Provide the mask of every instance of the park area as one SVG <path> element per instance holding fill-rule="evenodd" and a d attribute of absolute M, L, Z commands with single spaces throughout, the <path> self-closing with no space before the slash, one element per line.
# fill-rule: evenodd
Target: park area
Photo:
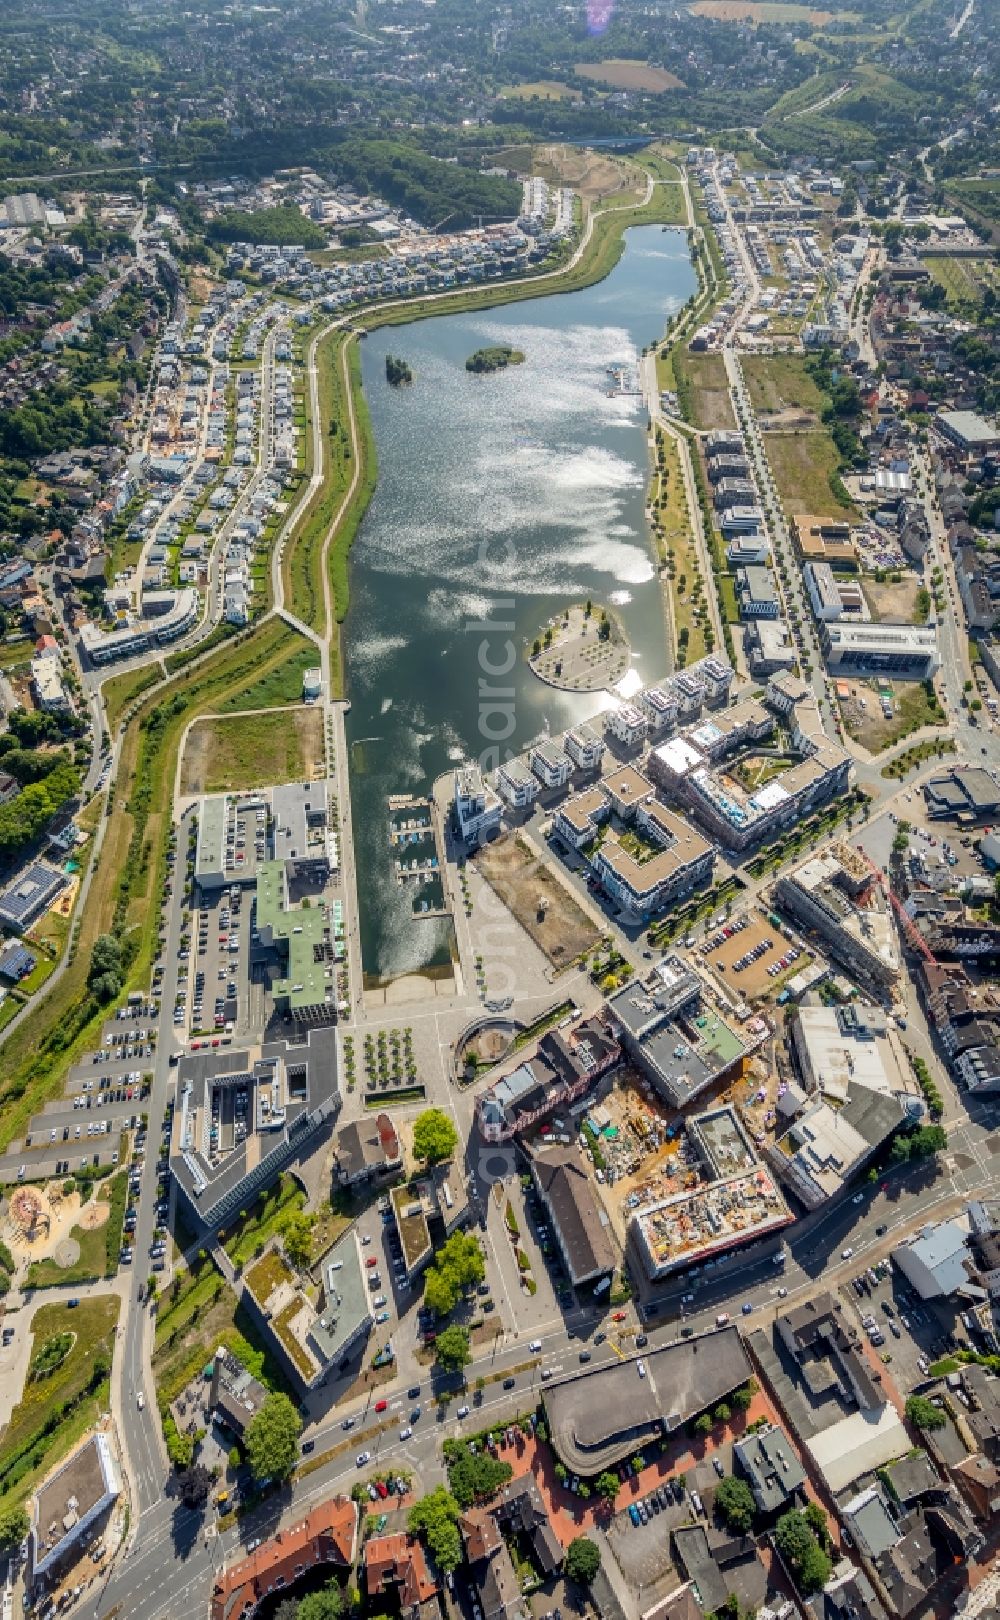
<path fill-rule="evenodd" d="M 91 1427 L 107 1402 L 107 1384 L 119 1311 L 118 1297 L 107 1295 L 80 1300 L 74 1307 L 67 1304 L 43 1304 L 35 1310 L 30 1323 L 31 1340 L 25 1382 L 0 1441 L 0 1490 L 8 1506 L 24 1499 L 44 1475 Z"/>
<path fill-rule="evenodd" d="M 473 864 L 554 967 L 564 967 L 595 947 L 601 932 L 578 904 L 573 895 L 520 837 L 510 834 L 484 846 L 473 858 Z"/>
<path fill-rule="evenodd" d="M 181 774 L 181 794 L 191 796 L 226 790 L 239 790 L 312 779 L 322 774 L 324 763 L 323 717 L 321 708 L 300 707 L 263 713 L 202 718 L 193 724 L 186 738 Z"/>

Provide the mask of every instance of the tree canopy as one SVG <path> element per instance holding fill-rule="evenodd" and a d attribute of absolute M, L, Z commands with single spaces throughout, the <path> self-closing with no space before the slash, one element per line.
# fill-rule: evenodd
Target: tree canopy
<path fill-rule="evenodd" d="M 302 1426 L 298 1412 L 288 1397 L 281 1393 L 271 1393 L 247 1426 L 244 1437 L 244 1448 L 254 1479 L 285 1479 L 294 1467 L 298 1454 L 298 1441 Z"/>
<path fill-rule="evenodd" d="M 727 1476 L 720 1481 L 715 1493 L 715 1505 L 728 1528 L 733 1531 L 742 1534 L 748 1533 L 752 1527 L 755 1514 L 755 1503 L 751 1489 L 745 1480 L 732 1476 Z"/>
<path fill-rule="evenodd" d="M 428 1549 L 435 1561 L 443 1570 L 454 1570 L 462 1560 L 462 1542 L 457 1526 L 462 1510 L 453 1494 L 445 1486 L 440 1486 L 413 1505 L 409 1513 L 407 1522 L 410 1533 L 423 1535 Z"/>
<path fill-rule="evenodd" d="M 925 1396 L 915 1394 L 908 1397 L 905 1404 L 905 1415 L 909 1421 L 922 1430 L 937 1430 L 946 1426 L 946 1417 L 943 1411 L 931 1400 Z"/>
<path fill-rule="evenodd" d="M 459 1371 L 472 1360 L 468 1329 L 454 1323 L 438 1334 L 435 1345 L 436 1361 L 446 1371 Z"/>
<path fill-rule="evenodd" d="M 440 1248 L 433 1263 L 428 1269 L 425 1280 L 424 1303 L 439 1316 L 446 1316 L 453 1310 L 464 1288 L 480 1283 L 485 1275 L 485 1264 L 480 1244 L 474 1235 L 456 1231 Z"/>
<path fill-rule="evenodd" d="M 818 1540 L 809 1520 L 801 1510 L 793 1509 L 782 1516 L 775 1526 L 774 1539 L 778 1549 L 792 1573 L 799 1589 L 806 1596 L 819 1590 L 830 1576 L 831 1560 Z"/>
<path fill-rule="evenodd" d="M 489 1500 L 512 1476 L 511 1464 L 494 1457 L 487 1451 L 472 1452 L 466 1442 L 446 1440 L 443 1447 L 451 1494 L 463 1510 L 479 1501 Z"/>
<path fill-rule="evenodd" d="M 571 1540 L 565 1554 L 564 1565 L 564 1573 L 571 1579 L 580 1584 L 589 1585 L 595 1577 L 601 1565 L 601 1553 L 597 1545 L 586 1536 L 577 1536 Z"/>
<path fill-rule="evenodd" d="M 331 1579 L 320 1591 L 308 1594 L 298 1604 L 296 1620 L 338 1620 L 344 1609 L 344 1594 L 335 1579 Z"/>
<path fill-rule="evenodd" d="M 447 1160 L 452 1156 L 458 1141 L 457 1129 L 448 1114 L 437 1108 L 430 1108 L 423 1111 L 414 1122 L 413 1133 L 413 1150 L 416 1158 L 429 1165 Z"/>
<path fill-rule="evenodd" d="M 30 1526 L 28 1515 L 23 1506 L 11 1505 L 0 1511 L 0 1549 L 9 1551 L 18 1546 L 28 1533 Z"/>

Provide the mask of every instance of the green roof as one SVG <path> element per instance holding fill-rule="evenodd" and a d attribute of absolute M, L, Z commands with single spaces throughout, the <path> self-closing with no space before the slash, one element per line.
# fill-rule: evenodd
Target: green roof
<path fill-rule="evenodd" d="M 326 920 L 324 907 L 289 910 L 286 901 L 285 867 L 283 861 L 276 860 L 263 863 L 257 873 L 257 929 L 269 928 L 273 939 L 287 954 L 286 977 L 275 982 L 273 987 L 276 998 L 286 1001 L 292 1012 L 326 1003 L 331 986 L 327 979 L 323 948 L 326 943 Z"/>

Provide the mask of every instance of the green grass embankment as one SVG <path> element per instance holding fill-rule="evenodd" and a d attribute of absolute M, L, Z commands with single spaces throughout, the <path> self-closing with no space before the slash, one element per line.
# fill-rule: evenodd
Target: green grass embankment
<path fill-rule="evenodd" d="M 281 670 L 301 645 L 301 637 L 277 617 L 225 645 L 199 665 L 186 668 L 141 700 L 123 738 L 118 773 L 110 802 L 104 842 L 65 971 L 29 1021 L 15 1029 L 3 1046 L 0 1085 L 0 1150 L 25 1133 L 29 1117 L 60 1091 L 67 1068 L 95 1039 L 107 1011 L 88 993 L 87 976 L 93 943 L 100 934 L 112 931 L 123 943 L 127 969 L 126 989 L 148 986 L 167 877 L 166 853 L 171 826 L 175 768 L 181 738 L 190 719 L 223 707 L 229 699 L 265 682 Z M 182 871 L 186 851 L 180 850 L 177 861 Z"/>

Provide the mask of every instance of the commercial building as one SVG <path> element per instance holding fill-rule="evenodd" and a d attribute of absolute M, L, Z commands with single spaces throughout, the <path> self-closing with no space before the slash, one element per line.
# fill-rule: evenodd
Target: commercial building
<path fill-rule="evenodd" d="M 302 1024 L 332 1022 L 338 1013 L 337 952 L 326 905 L 316 904 L 306 908 L 291 908 L 289 897 L 289 858 L 268 860 L 257 869 L 255 917 L 261 955 L 274 954 L 280 975 L 270 983 L 276 1008 L 290 1012 L 294 1020 Z"/>
<path fill-rule="evenodd" d="M 466 764 L 455 770 L 453 811 L 458 836 L 471 848 L 496 835 L 500 831 L 502 807 L 499 797 L 486 782 L 478 766 Z"/>
<path fill-rule="evenodd" d="M 804 561 L 826 562 L 839 568 L 855 569 L 857 565 L 857 553 L 851 537 L 851 528 L 849 522 L 806 514 L 794 514 L 791 523 L 792 536 L 800 558 Z"/>
<path fill-rule="evenodd" d="M 476 1104 L 477 1124 L 485 1142 L 503 1142 L 572 1104 L 620 1062 L 621 1046 L 611 1035 L 606 1025 L 596 1017 L 567 1022 L 542 1036 L 533 1055 L 524 1058 L 488 1090 L 479 1093 Z"/>
<path fill-rule="evenodd" d="M 827 951 L 855 977 L 884 989 L 896 983 L 902 965 L 895 921 L 882 901 L 880 888 L 873 883 L 871 869 L 849 845 L 839 842 L 823 855 L 809 859 L 794 871 L 779 878 L 774 891 L 776 903 L 807 931 L 815 931 Z"/>
<path fill-rule="evenodd" d="M 648 1278 L 654 1282 L 781 1231 L 793 1219 L 772 1174 L 761 1165 L 732 1107 L 724 1106 L 689 1120 L 686 1138 L 699 1157 L 703 1181 L 636 1211 L 629 1220 L 628 1240 Z"/>
<path fill-rule="evenodd" d="M 892 1252 L 892 1260 L 922 1300 L 946 1298 L 971 1287 L 970 1273 L 973 1268 L 969 1250 L 970 1223 L 967 1216 L 926 1225 L 921 1231 L 897 1246 Z"/>
<path fill-rule="evenodd" d="M 980 766 L 956 766 L 929 779 L 923 789 L 928 814 L 932 817 L 954 819 L 961 827 L 969 827 L 985 821 L 995 819 L 1000 809 L 1000 787 L 993 773 Z"/>
<path fill-rule="evenodd" d="M 772 1516 L 796 1506 L 802 1496 L 806 1477 L 802 1464 L 783 1431 L 772 1424 L 759 1429 L 733 1444 L 734 1471 L 738 1471 L 750 1486 L 758 1510 L 762 1515 Z"/>
<path fill-rule="evenodd" d="M 822 650 L 831 671 L 863 675 L 880 674 L 899 679 L 928 679 L 936 673 L 941 663 L 936 632 L 932 626 L 837 622 L 833 624 L 820 623 L 820 637 Z"/>
<path fill-rule="evenodd" d="M 1000 450 L 1000 428 L 988 422 L 978 414 L 970 411 L 947 411 L 939 413 L 935 419 L 935 425 L 945 438 L 969 454 L 982 455 Z"/>
<path fill-rule="evenodd" d="M 397 1131 L 388 1112 L 380 1112 L 375 1118 L 369 1116 L 343 1125 L 338 1132 L 335 1151 L 335 1174 L 339 1186 L 351 1187 L 385 1178 L 399 1171 L 402 1165 L 402 1152 Z"/>
<path fill-rule="evenodd" d="M 696 971 L 675 954 L 667 954 L 641 981 L 632 981 L 609 998 L 605 1008 L 613 1035 L 670 1107 L 684 1108 L 716 1079 L 736 1069 L 763 1038 L 738 1032 L 729 1025 L 705 982 Z"/>
<path fill-rule="evenodd" d="M 570 1472 L 589 1479 L 673 1434 L 699 1412 L 710 1409 L 751 1378 L 751 1366 L 736 1328 L 730 1327 L 647 1350 L 642 1358 L 645 1377 L 639 1377 L 635 1356 L 579 1370 L 545 1384 L 542 1396 L 552 1444 L 558 1458 Z"/>
<path fill-rule="evenodd" d="M 30 928 L 51 905 L 68 881 L 63 873 L 43 862 L 33 862 L 23 870 L 0 895 L 0 926 L 11 932 L 20 933 Z"/>
<path fill-rule="evenodd" d="M 333 863 L 331 859 L 331 835 L 328 818 L 327 783 L 322 781 L 293 783 L 275 787 L 272 792 L 272 839 L 275 860 L 284 863 L 287 876 L 291 881 L 298 878 L 323 883 L 329 878 Z"/>
<path fill-rule="evenodd" d="M 841 1106 L 858 1087 L 881 1095 L 920 1100 L 904 1048 L 897 1033 L 882 1009 L 853 1004 L 845 1006 L 802 1006 L 791 1021 L 791 1048 L 807 1093 L 821 1095 Z"/>
<path fill-rule="evenodd" d="M 271 1184 L 332 1120 L 340 1106 L 336 1041 L 333 1029 L 310 1029 L 306 1042 L 268 1042 L 248 1052 L 230 1048 L 182 1054 L 178 1067 L 178 1092 L 170 1149 L 171 1169 L 187 1221 L 197 1229 L 218 1230 Z"/>
<path fill-rule="evenodd" d="M 553 1236 L 571 1283 L 575 1288 L 596 1287 L 610 1279 L 619 1260 L 618 1249 L 612 1238 L 609 1218 L 594 1189 L 590 1174 L 575 1141 L 570 1144 L 541 1144 L 529 1151 L 529 1166 L 534 1183 L 549 1219 Z"/>
<path fill-rule="evenodd" d="M 850 1094 L 845 1104 L 833 1106 L 819 1095 L 803 1100 L 787 1130 L 764 1148 L 764 1156 L 779 1178 L 806 1209 L 815 1209 L 844 1193 L 885 1142 L 912 1117 L 907 1101 L 860 1087 Z"/>
<path fill-rule="evenodd" d="M 399 1235 L 407 1277 L 411 1283 L 430 1262 L 436 1248 L 469 1218 L 467 1190 L 460 1166 L 454 1162 L 439 1165 L 404 1186 L 395 1187 L 390 1190 L 390 1205 Z"/>
<path fill-rule="evenodd" d="M 233 1353 L 221 1345 L 213 1358 L 210 1402 L 213 1410 L 223 1423 L 240 1439 L 248 1425 L 267 1400 L 269 1392 L 265 1386 L 247 1370 Z"/>
<path fill-rule="evenodd" d="M 744 629 L 744 649 L 751 675 L 761 678 L 792 669 L 797 660 L 797 650 L 790 630 L 783 620 L 758 619 L 749 622 Z"/>
<path fill-rule="evenodd" d="M 296 1386 L 307 1390 L 316 1388 L 332 1371 L 343 1371 L 366 1339 L 373 1322 L 366 1271 L 356 1228 L 352 1228 L 327 1252 L 322 1263 L 322 1299 L 317 1307 L 275 1242 L 245 1271 L 243 1297 L 255 1316 L 260 1329 Z"/>
<path fill-rule="evenodd" d="M 736 575 L 736 593 L 741 617 L 748 619 L 766 618 L 775 619 L 779 617 L 780 606 L 773 574 L 769 568 L 761 566 L 749 566 L 738 569 Z"/>
<path fill-rule="evenodd" d="M 53 1573 L 67 1556 L 78 1556 L 97 1522 L 121 1494 L 121 1473 L 108 1435 L 102 1432 L 94 1435 L 77 1448 L 35 1491 L 30 1536 L 31 1570 L 33 1580 Z"/>

